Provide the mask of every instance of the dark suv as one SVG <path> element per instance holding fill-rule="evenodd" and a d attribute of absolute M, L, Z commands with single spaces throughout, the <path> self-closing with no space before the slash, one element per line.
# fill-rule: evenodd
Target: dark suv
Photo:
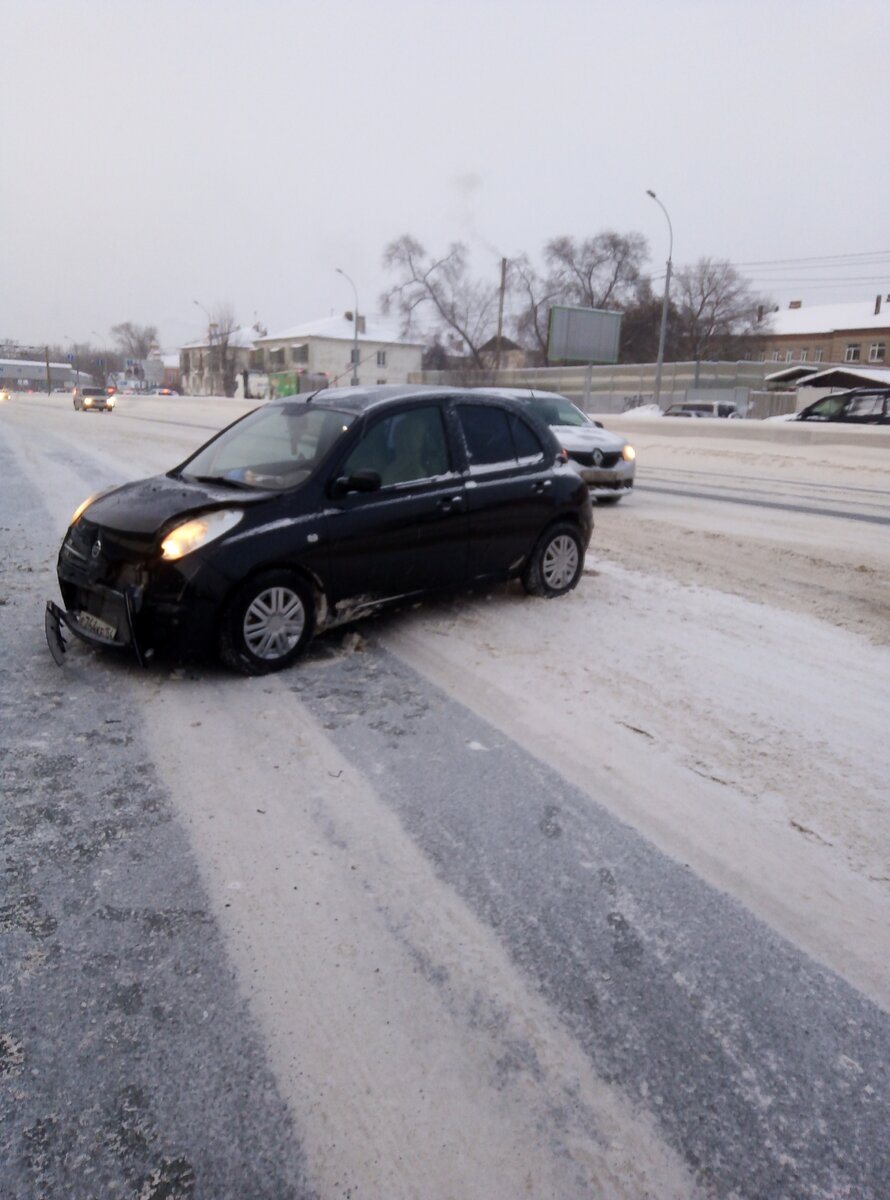
<path fill-rule="evenodd" d="M 795 420 L 806 421 L 841 422 L 852 424 L 890 424 L 890 387 L 865 387 L 837 393 L 826 396 L 804 408 L 796 415 Z"/>
<path fill-rule="evenodd" d="M 72 520 L 58 557 L 58 578 L 66 609 L 47 603 L 47 638 L 58 662 L 65 648 L 60 622 L 92 645 L 131 648 L 142 661 L 162 647 L 180 654 L 218 653 L 227 665 L 251 675 L 289 666 L 315 631 L 346 621 L 393 601 L 485 580 L 520 578 L 529 593 L 546 597 L 563 595 L 578 583 L 593 524 L 589 493 L 545 423 L 519 402 L 466 391 L 381 387 L 328 390 L 307 401 L 294 399 L 266 404 L 230 426 L 168 474 L 110 489 L 82 505 Z"/>

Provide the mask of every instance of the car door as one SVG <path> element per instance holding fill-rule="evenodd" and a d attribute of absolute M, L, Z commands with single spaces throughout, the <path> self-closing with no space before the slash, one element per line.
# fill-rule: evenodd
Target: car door
<path fill-rule="evenodd" d="M 467 461 L 466 495 L 470 526 L 470 553 L 469 568 L 471 577 L 502 576 L 515 571 L 530 552 L 555 510 L 555 501 L 552 492 L 552 472 L 555 444 L 548 449 L 538 431 L 515 411 L 493 402 L 461 400 L 454 403 L 454 414 L 462 434 Z"/>
<path fill-rule="evenodd" d="M 375 472 L 382 482 L 375 491 L 352 491 L 329 501 L 326 521 L 330 577 L 329 598 L 336 604 L 358 600 L 379 600 L 439 588 L 458 586 L 467 578 L 467 514 L 463 478 L 455 466 L 455 447 L 450 443 L 440 400 L 391 409 L 370 418 L 358 441 L 335 470 L 333 478 L 353 475 L 356 471 Z"/>

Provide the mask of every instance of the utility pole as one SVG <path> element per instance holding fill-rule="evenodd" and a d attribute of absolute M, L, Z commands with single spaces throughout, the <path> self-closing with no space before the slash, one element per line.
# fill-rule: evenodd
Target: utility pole
<path fill-rule="evenodd" d="M 495 368 L 498 373 L 501 368 L 501 354 L 503 330 L 503 320 L 506 284 L 507 264 L 507 258 L 503 257 L 501 261 L 501 271 L 499 295 L 499 302 L 497 332 Z"/>

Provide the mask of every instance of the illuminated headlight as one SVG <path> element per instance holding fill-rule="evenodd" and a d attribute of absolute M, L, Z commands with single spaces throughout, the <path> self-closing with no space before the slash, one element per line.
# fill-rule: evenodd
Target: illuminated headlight
<path fill-rule="evenodd" d="M 622 458 L 627 461 L 633 461 L 636 456 L 634 448 L 629 443 L 622 448 Z"/>
<path fill-rule="evenodd" d="M 84 397 L 84 407 L 91 407 L 93 402 L 91 397 Z"/>
<path fill-rule="evenodd" d="M 107 400 L 107 405 L 109 408 L 113 408 L 115 404 L 115 400 L 113 396 L 109 396 Z"/>
<path fill-rule="evenodd" d="M 165 560 L 176 560 L 215 540 L 231 530 L 240 522 L 243 516 L 243 510 L 219 510 L 190 520 L 174 528 L 161 542 L 162 556 Z"/>

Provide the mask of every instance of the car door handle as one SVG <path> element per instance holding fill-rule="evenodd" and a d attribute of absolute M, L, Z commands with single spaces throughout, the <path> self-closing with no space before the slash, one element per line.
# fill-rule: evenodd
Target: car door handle
<path fill-rule="evenodd" d="M 542 481 L 537 481 L 531 485 L 533 493 L 540 494 L 551 485 L 550 479 Z"/>
<path fill-rule="evenodd" d="M 439 507 L 445 511 L 451 511 L 453 508 L 462 506 L 463 500 L 463 496 L 459 494 L 454 496 L 444 497 L 439 500 Z"/>

